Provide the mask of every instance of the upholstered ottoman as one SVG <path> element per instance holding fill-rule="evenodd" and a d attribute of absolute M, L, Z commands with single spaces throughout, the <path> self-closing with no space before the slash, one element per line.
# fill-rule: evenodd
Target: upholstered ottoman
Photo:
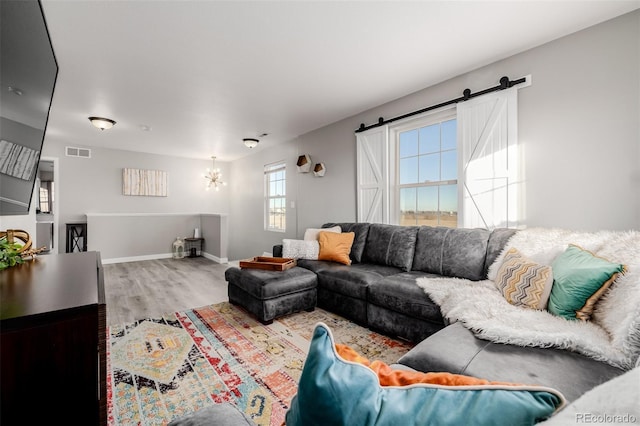
<path fill-rule="evenodd" d="M 303 310 L 313 311 L 317 303 L 317 281 L 316 274 L 304 268 L 296 267 L 282 271 L 271 271 L 256 269 L 241 269 L 234 266 L 225 270 L 225 277 L 228 283 L 228 293 L 229 301 L 246 309 L 252 313 L 264 324 L 270 324 L 275 318 Z"/>

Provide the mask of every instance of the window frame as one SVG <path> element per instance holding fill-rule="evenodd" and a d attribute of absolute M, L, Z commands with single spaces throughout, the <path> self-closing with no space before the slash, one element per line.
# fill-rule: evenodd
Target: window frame
<path fill-rule="evenodd" d="M 459 203 L 460 186 L 462 182 L 461 175 L 461 168 L 459 148 L 459 136 L 457 131 L 456 136 L 456 149 L 457 179 L 453 179 L 424 183 L 400 184 L 400 134 L 408 131 L 415 130 L 435 124 L 455 119 L 458 120 L 456 104 L 436 110 L 428 112 L 394 124 L 389 124 L 389 189 L 390 201 L 389 222 L 393 224 L 400 224 L 401 215 L 400 196 L 401 189 L 406 188 L 439 187 L 445 185 L 455 184 L 458 185 L 457 191 L 458 195 L 457 218 L 457 222 L 456 227 L 460 227 L 462 214 Z"/>
<path fill-rule="evenodd" d="M 286 224 L 287 220 L 286 207 L 286 162 L 283 160 L 264 165 L 264 210 L 263 214 L 264 226 L 265 231 L 279 232 L 286 233 Z M 281 223 L 282 227 L 271 226 L 270 215 L 271 217 L 271 207 L 270 209 L 271 200 L 275 200 L 277 199 L 282 200 L 283 217 Z M 283 172 L 284 176 L 282 180 L 283 184 L 283 194 L 272 195 L 270 191 L 271 176 L 279 172 Z"/>

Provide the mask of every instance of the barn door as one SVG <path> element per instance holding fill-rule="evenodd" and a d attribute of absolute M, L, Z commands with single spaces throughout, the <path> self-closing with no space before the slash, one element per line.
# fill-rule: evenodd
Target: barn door
<path fill-rule="evenodd" d="M 357 222 L 388 223 L 389 217 L 388 163 L 388 126 L 381 126 L 368 131 L 356 134 L 357 158 Z"/>
<path fill-rule="evenodd" d="M 460 148 L 460 166 L 463 178 L 463 188 L 459 195 L 459 199 L 462 212 L 460 226 L 467 228 L 481 227 L 491 229 L 498 227 L 517 227 L 521 218 L 520 196 L 522 183 L 519 173 L 519 158 L 517 140 L 517 88 L 512 88 L 492 93 L 458 104 L 458 129 Z"/>

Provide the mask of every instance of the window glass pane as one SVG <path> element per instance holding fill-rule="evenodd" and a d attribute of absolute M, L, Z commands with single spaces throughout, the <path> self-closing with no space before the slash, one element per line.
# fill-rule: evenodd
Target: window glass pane
<path fill-rule="evenodd" d="M 418 129 L 400 133 L 400 158 L 405 158 L 405 157 L 418 155 Z"/>
<path fill-rule="evenodd" d="M 416 213 L 416 188 L 404 188 L 400 190 L 400 225 L 416 225 L 415 211 Z"/>
<path fill-rule="evenodd" d="M 419 158 L 419 182 L 424 183 L 429 182 L 440 181 L 440 154 L 429 154 L 427 155 L 421 155 Z"/>
<path fill-rule="evenodd" d="M 420 154 L 436 152 L 440 150 L 440 126 L 438 123 L 433 125 L 421 128 L 419 133 L 420 141 L 419 146 L 420 150 Z"/>
<path fill-rule="evenodd" d="M 442 163 L 441 176 L 441 180 L 450 180 L 457 179 L 457 150 L 449 151 L 442 152 L 441 157 Z"/>
<path fill-rule="evenodd" d="M 455 118 L 440 122 L 437 118 L 427 118 L 413 129 L 397 133 L 397 138 L 399 156 L 397 160 L 398 180 L 396 184 L 400 186 L 397 190 L 398 202 L 396 214 L 400 213 L 398 222 L 403 225 L 457 226 L 458 195 L 457 122 Z M 448 180 L 452 185 L 445 185 Z"/>
<path fill-rule="evenodd" d="M 282 206 L 280 212 L 279 219 L 279 225 L 281 229 L 285 229 L 285 213 L 284 200 L 280 200 L 282 201 Z"/>
<path fill-rule="evenodd" d="M 457 124 L 457 120 L 453 119 L 441 123 L 441 128 L 442 136 L 441 134 L 442 141 L 441 139 L 442 150 L 453 149 L 457 148 L 457 130 L 456 128 Z"/>
<path fill-rule="evenodd" d="M 409 157 L 411 158 L 401 159 L 400 162 L 400 184 L 418 183 L 418 157 Z"/>
<path fill-rule="evenodd" d="M 438 226 L 438 186 L 431 186 L 429 187 L 422 187 L 417 189 L 417 224 L 421 225 Z"/>
<path fill-rule="evenodd" d="M 440 226 L 457 227 L 457 218 L 458 202 L 457 185 L 444 185 L 440 186 L 440 209 L 441 213 L 440 218 Z"/>
<path fill-rule="evenodd" d="M 272 230 L 284 230 L 286 225 L 286 213 L 285 209 L 286 199 L 286 172 L 284 163 L 279 163 L 264 166 L 265 178 L 265 209 L 264 213 L 265 217 L 266 228 Z"/>

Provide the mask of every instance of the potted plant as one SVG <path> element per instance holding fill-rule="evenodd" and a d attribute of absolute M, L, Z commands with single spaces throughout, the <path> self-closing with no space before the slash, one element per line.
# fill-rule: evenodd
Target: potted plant
<path fill-rule="evenodd" d="M 6 237 L 0 238 L 0 271 L 16 265 L 23 263 L 22 253 L 21 253 L 23 246 L 22 244 L 15 242 L 10 243 Z"/>

